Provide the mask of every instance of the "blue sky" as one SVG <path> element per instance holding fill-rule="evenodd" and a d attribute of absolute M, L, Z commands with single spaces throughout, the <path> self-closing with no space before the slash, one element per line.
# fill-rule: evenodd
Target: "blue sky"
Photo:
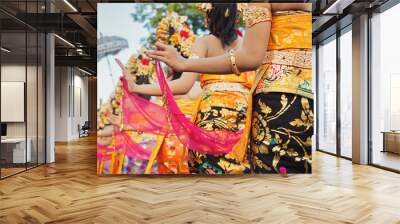
<path fill-rule="evenodd" d="M 105 36 L 110 36 L 115 35 L 127 39 L 129 44 L 129 49 L 122 50 L 118 55 L 109 57 L 111 65 L 112 78 L 111 79 L 109 67 L 105 58 L 98 62 L 97 67 L 98 97 L 98 106 L 101 99 L 104 103 L 113 91 L 114 89 L 113 82 L 116 84 L 120 74 L 120 70 L 114 61 L 115 57 L 119 58 L 124 64 L 127 62 L 130 56 L 141 48 L 140 39 L 149 35 L 149 32 L 144 28 L 144 24 L 135 22 L 132 20 L 131 14 L 135 12 L 135 3 L 99 3 L 98 8 L 97 35 L 99 39 L 101 33 Z"/>

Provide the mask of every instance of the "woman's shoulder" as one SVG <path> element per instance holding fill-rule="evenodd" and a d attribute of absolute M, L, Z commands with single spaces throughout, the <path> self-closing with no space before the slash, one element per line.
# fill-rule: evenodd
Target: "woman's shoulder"
<path fill-rule="evenodd" d="M 212 52 L 217 51 L 225 51 L 224 47 L 221 44 L 221 40 L 217 37 L 211 34 L 201 37 L 204 39 L 200 40 L 204 43 L 203 44 L 207 46 L 207 48 L 211 50 Z M 244 38 L 238 36 L 237 41 L 238 42 L 233 45 L 239 44 L 240 46 Z"/>
<path fill-rule="evenodd" d="M 220 42 L 221 42 L 219 38 L 214 35 L 210 34 L 203 36 L 201 41 L 209 47 L 218 47 L 220 46 Z"/>
<path fill-rule="evenodd" d="M 207 48 L 211 46 L 215 46 L 214 47 L 220 42 L 218 38 L 211 34 L 207 35 L 205 35 L 198 38 L 197 39 L 196 41 L 198 45 L 203 45 L 207 47 Z"/>
<path fill-rule="evenodd" d="M 206 34 L 208 35 L 205 35 L 199 38 L 201 38 L 201 41 L 208 42 L 218 40 L 218 38 L 211 34 Z"/>
<path fill-rule="evenodd" d="M 209 45 L 205 37 L 203 36 L 198 36 L 195 41 L 192 47 L 192 53 L 196 54 L 197 56 L 204 57 L 206 56 L 208 49 L 208 45 Z"/>
<path fill-rule="evenodd" d="M 196 39 L 195 44 L 200 45 L 207 45 L 209 41 L 209 39 L 208 35 L 206 36 L 198 36 Z"/>

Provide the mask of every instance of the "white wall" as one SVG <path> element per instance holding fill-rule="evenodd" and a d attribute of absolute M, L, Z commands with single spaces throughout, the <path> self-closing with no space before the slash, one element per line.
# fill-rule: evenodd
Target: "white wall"
<path fill-rule="evenodd" d="M 43 85 L 44 87 L 42 69 L 43 68 L 29 65 L 26 68 L 25 64 L 19 64 L 16 63 L 12 64 L 3 64 L 1 67 L 1 81 L 7 82 L 22 82 L 26 83 L 26 108 L 22 108 L 22 110 L 26 110 L 27 119 L 23 122 L 6 122 L 7 126 L 7 137 L 12 138 L 25 138 L 25 134 L 29 140 L 31 150 L 32 160 L 34 163 L 38 157 L 40 163 L 44 162 L 44 153 L 45 148 L 44 135 L 45 134 L 44 127 L 45 123 L 44 118 L 44 92 Z M 1 108 L 1 110 L 9 110 L 9 108 Z M 40 156 L 36 156 L 38 152 Z M 6 95 L 1 97 L 7 97 Z"/>
<path fill-rule="evenodd" d="M 8 65 L 2 65 L 1 68 L 1 81 L 18 81 L 25 82 L 25 65 L 20 65 L 16 64 L 12 65 Z M 7 137 L 25 137 L 25 123 L 23 122 L 10 122 L 12 123 L 7 123 Z M 7 109 L 5 108 L 1 108 L 1 110 Z"/>
<path fill-rule="evenodd" d="M 55 127 L 56 131 L 55 136 L 55 141 L 68 141 L 76 139 L 79 137 L 78 129 L 78 125 L 83 125 L 85 121 L 88 121 L 88 78 L 76 68 L 68 67 L 56 67 L 55 96 Z"/>
<path fill-rule="evenodd" d="M 2 71 L 1 72 L 1 81 L 6 81 L 4 82 L 11 81 L 26 82 L 25 78 L 26 72 L 25 68 L 29 74 L 36 73 L 36 67 L 31 66 L 25 67 L 25 65 L 11 64 L 6 64 L 1 67 Z M 25 122 L 7 122 L 7 137 L 25 137 Z M 27 88 L 27 100 L 28 106 L 36 108 L 36 88 Z M 27 118 L 28 122 L 37 121 L 36 113 L 27 113 Z M 29 80 L 29 85 L 36 86 L 36 80 Z M 30 124 L 27 129 L 32 128 L 36 130 L 36 125 Z M 34 105 L 28 105 L 34 101 Z M 1 108 L 1 110 L 5 110 L 8 108 Z M 28 138 L 30 132 L 28 129 Z M 36 131 L 35 135 L 36 138 Z"/>
<path fill-rule="evenodd" d="M 69 84 L 70 84 L 69 80 L 70 78 L 68 74 L 70 70 L 66 67 L 56 67 L 55 70 L 55 141 L 68 141 L 68 135 L 69 129 L 68 122 L 69 112 L 68 110 L 69 106 L 68 102 L 69 98 L 68 94 L 69 92 Z"/>

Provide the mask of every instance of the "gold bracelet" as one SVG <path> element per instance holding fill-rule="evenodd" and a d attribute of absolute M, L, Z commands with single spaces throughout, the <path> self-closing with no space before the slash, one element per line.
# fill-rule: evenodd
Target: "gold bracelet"
<path fill-rule="evenodd" d="M 193 53 L 189 56 L 189 59 L 198 59 L 201 58 L 197 55 Z"/>
<path fill-rule="evenodd" d="M 237 75 L 240 75 L 240 72 L 237 66 L 236 61 L 235 55 L 235 51 L 236 50 L 232 49 L 230 51 L 229 49 L 229 54 L 232 70 L 233 73 Z"/>

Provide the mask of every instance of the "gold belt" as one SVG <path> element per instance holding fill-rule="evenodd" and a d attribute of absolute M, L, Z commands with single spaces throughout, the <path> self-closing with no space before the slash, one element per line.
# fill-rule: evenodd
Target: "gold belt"
<path fill-rule="evenodd" d="M 203 87 L 203 92 L 206 93 L 220 91 L 229 91 L 238 92 L 249 93 L 249 89 L 239 83 L 221 82 L 217 82 L 215 83 L 210 83 L 204 86 Z"/>
<path fill-rule="evenodd" d="M 275 16 L 290 15 L 305 14 L 309 14 L 311 13 L 307 11 L 293 10 L 289 10 L 287 11 L 280 11 L 274 12 L 271 14 Z"/>
<path fill-rule="evenodd" d="M 279 64 L 284 65 L 311 69 L 312 67 L 312 51 L 307 49 L 308 50 L 275 50 L 267 51 L 264 61 L 264 64 Z"/>

